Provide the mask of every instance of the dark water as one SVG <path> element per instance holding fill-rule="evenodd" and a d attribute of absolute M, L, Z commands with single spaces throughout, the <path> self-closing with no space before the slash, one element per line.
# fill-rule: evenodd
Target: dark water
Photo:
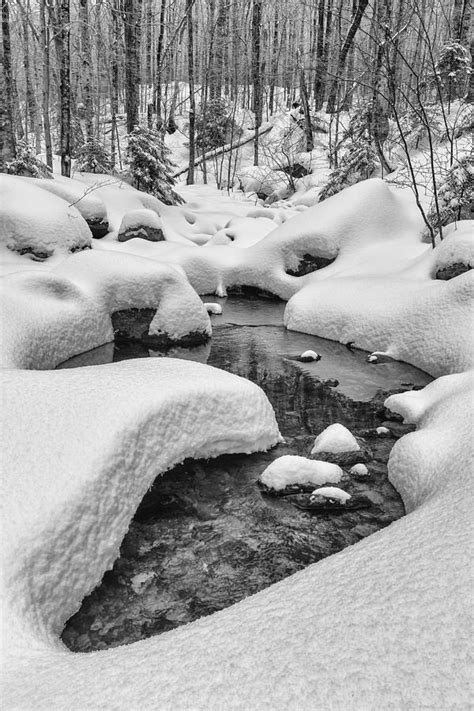
<path fill-rule="evenodd" d="M 223 608 L 381 529 L 404 514 L 403 504 L 387 478 L 386 464 L 390 450 L 403 428 L 398 423 L 386 422 L 394 431 L 393 437 L 379 438 L 372 429 L 384 421 L 383 392 L 403 390 L 429 383 L 430 377 L 405 364 L 393 363 L 372 367 L 363 352 L 350 353 L 343 345 L 287 331 L 281 325 L 284 304 L 230 298 L 224 303 L 224 316 L 213 317 L 214 332 L 211 344 L 188 350 L 175 350 L 171 355 L 196 359 L 247 377 L 262 386 L 271 401 L 286 442 L 269 452 L 250 455 L 225 455 L 212 460 L 188 460 L 158 478 L 143 500 L 122 543 L 120 557 L 65 628 L 62 640 L 73 651 L 90 651 L 126 643 L 163 632 Z M 295 507 L 290 499 L 263 496 L 255 482 L 265 467 L 282 454 L 308 455 L 316 435 L 332 422 L 340 422 L 364 438 L 373 455 L 368 465 L 370 476 L 365 482 L 351 480 L 342 487 L 350 493 L 367 496 L 368 506 L 362 510 L 312 515 Z M 92 362 L 167 354 L 152 353 L 138 344 L 121 345 L 119 349 L 100 349 L 65 365 L 84 364 L 84 357 Z M 310 347 L 321 354 L 322 361 L 303 365 L 293 358 Z"/>

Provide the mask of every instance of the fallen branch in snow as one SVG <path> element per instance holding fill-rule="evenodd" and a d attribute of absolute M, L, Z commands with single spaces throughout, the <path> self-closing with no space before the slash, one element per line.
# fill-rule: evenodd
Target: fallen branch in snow
<path fill-rule="evenodd" d="M 217 157 L 240 147 L 254 140 L 255 134 L 254 130 L 251 135 L 235 143 L 227 144 L 218 149 L 216 149 L 209 151 L 195 160 L 193 166 L 195 167 L 204 161 L 212 160 Z M 188 171 L 189 166 L 187 166 L 173 174 L 174 179 L 182 175 Z M 263 129 L 259 128 L 259 136 L 269 133 L 273 126 L 270 125 Z"/>
<path fill-rule="evenodd" d="M 111 178 L 110 180 L 106 180 L 101 183 L 96 183 L 86 188 L 82 196 L 73 202 L 68 205 L 68 207 L 72 207 L 79 203 L 82 199 L 94 191 L 100 188 L 105 187 L 119 183 L 124 182 L 121 178 Z"/>

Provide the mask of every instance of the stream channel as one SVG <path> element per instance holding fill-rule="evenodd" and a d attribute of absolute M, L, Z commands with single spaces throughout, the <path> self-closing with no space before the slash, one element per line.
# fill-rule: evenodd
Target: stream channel
<path fill-rule="evenodd" d="M 402 501 L 387 479 L 387 461 L 395 439 L 410 430 L 384 410 L 383 401 L 391 393 L 422 387 L 432 380 L 428 375 L 404 363 L 392 362 L 375 366 L 366 362 L 367 352 L 353 351 L 338 343 L 287 330 L 282 326 L 284 302 L 236 297 L 218 299 L 213 295 L 202 300 L 222 303 L 223 315 L 212 316 L 213 332 L 211 342 L 197 348 L 155 352 L 139 343 L 110 344 L 67 361 L 62 367 L 73 367 L 133 358 L 169 356 L 197 360 L 250 379 L 262 387 L 273 406 L 285 442 L 268 452 L 248 455 L 224 455 L 211 460 L 187 460 L 157 478 L 140 505 L 122 543 L 119 557 L 94 591 L 85 598 L 79 611 L 67 623 L 61 638 L 71 651 L 84 652 L 109 648 L 159 634 L 226 607 L 379 530 L 405 514 Z M 371 452 L 368 478 L 353 479 L 341 486 L 350 494 L 366 497 L 368 505 L 358 510 L 313 513 L 296 508 L 290 497 L 265 496 L 255 482 L 271 461 L 287 453 L 308 456 L 315 438 L 324 428 L 337 421 L 362 438 Z M 319 362 L 301 363 L 296 357 L 309 348 L 323 356 Z M 374 429 L 383 424 L 391 431 L 389 436 L 379 436 Z"/>

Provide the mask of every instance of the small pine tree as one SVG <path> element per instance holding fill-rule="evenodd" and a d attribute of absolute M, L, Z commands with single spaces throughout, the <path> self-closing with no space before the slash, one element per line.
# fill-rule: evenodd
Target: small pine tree
<path fill-rule="evenodd" d="M 370 178 L 373 174 L 377 166 L 377 154 L 372 144 L 375 131 L 382 131 L 375 121 L 373 109 L 370 104 L 352 117 L 339 147 L 343 148 L 344 152 L 337 168 L 332 171 L 325 186 L 321 190 L 319 197 L 320 202 L 338 193 L 343 189 L 360 181 Z"/>
<path fill-rule="evenodd" d="M 462 159 L 449 170 L 443 182 L 438 188 L 438 199 L 439 213 L 433 200 L 427 218 L 435 232 L 439 233 L 441 228 L 453 222 L 465 219 L 472 219 L 474 208 L 474 166 L 472 160 L 467 156 Z M 430 234 L 427 228 L 423 234 L 424 241 L 430 241 Z"/>
<path fill-rule="evenodd" d="M 377 155 L 369 142 L 361 140 L 357 141 L 353 140 L 346 145 L 346 150 L 337 168 L 332 171 L 325 186 L 321 190 L 319 197 L 319 203 L 336 194 L 345 188 L 358 182 L 369 178 L 373 175 L 377 164 Z"/>
<path fill-rule="evenodd" d="M 449 103 L 453 98 L 464 96 L 471 71 L 471 59 L 469 51 L 460 43 L 450 39 L 441 49 L 435 67 L 436 75 L 442 87 L 446 97 Z"/>
<path fill-rule="evenodd" d="M 6 172 L 10 174 L 39 178 L 50 178 L 51 175 L 46 165 L 42 161 L 37 158 L 31 145 L 23 140 L 18 140 L 16 147 L 16 157 L 5 164 Z"/>
<path fill-rule="evenodd" d="M 161 135 L 157 130 L 136 126 L 128 136 L 127 154 L 130 172 L 134 186 L 157 197 L 164 203 L 169 205 L 181 203 L 183 199 L 171 188 L 175 183 L 171 173 L 174 165 L 169 159 L 170 151 L 165 145 Z"/>
<path fill-rule="evenodd" d="M 206 151 L 221 147 L 233 139 L 239 138 L 242 133 L 242 129 L 236 124 L 232 116 L 227 102 L 221 98 L 218 98 L 208 101 L 205 107 L 201 107 L 201 114 L 197 117 L 196 124 L 196 143 L 199 148 Z"/>
<path fill-rule="evenodd" d="M 104 146 L 100 143 L 98 139 L 94 138 L 77 148 L 76 157 L 75 169 L 82 172 L 97 173 L 109 173 L 112 168 L 112 163 L 111 158 Z"/>

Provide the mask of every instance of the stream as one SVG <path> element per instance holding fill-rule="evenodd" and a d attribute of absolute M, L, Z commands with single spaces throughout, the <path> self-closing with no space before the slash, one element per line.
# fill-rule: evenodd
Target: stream
<path fill-rule="evenodd" d="M 202 300 L 222 303 L 223 315 L 212 316 L 213 334 L 211 342 L 194 349 L 173 349 L 164 353 L 153 351 L 139 343 L 110 344 L 65 362 L 61 367 L 73 367 L 140 357 L 168 356 L 195 359 L 258 382 L 272 403 L 285 442 L 268 452 L 245 455 L 224 455 L 211 460 L 187 460 L 157 478 L 143 499 L 122 543 L 118 560 L 65 626 L 61 639 L 71 651 L 82 652 L 104 649 L 159 634 L 224 608 L 389 525 L 404 514 L 403 502 L 387 478 L 387 461 L 395 439 L 410 430 L 384 411 L 383 403 L 388 394 L 426 385 L 432 378 L 406 363 L 394 362 L 376 366 L 366 363 L 367 352 L 349 350 L 343 345 L 283 328 L 284 302 L 234 297 L 219 299 L 213 296 Z M 316 514 L 296 508 L 290 497 L 273 497 L 263 494 L 255 481 L 270 462 L 286 453 L 308 456 L 316 435 L 333 422 L 340 422 L 364 440 L 372 455 L 368 463 L 369 477 L 342 485 L 348 493 L 365 497 L 368 503 L 363 509 Z M 322 355 L 320 362 L 302 363 L 295 358 L 309 348 Z M 374 429 L 383 423 L 390 431 L 389 436 L 379 436 Z"/>

